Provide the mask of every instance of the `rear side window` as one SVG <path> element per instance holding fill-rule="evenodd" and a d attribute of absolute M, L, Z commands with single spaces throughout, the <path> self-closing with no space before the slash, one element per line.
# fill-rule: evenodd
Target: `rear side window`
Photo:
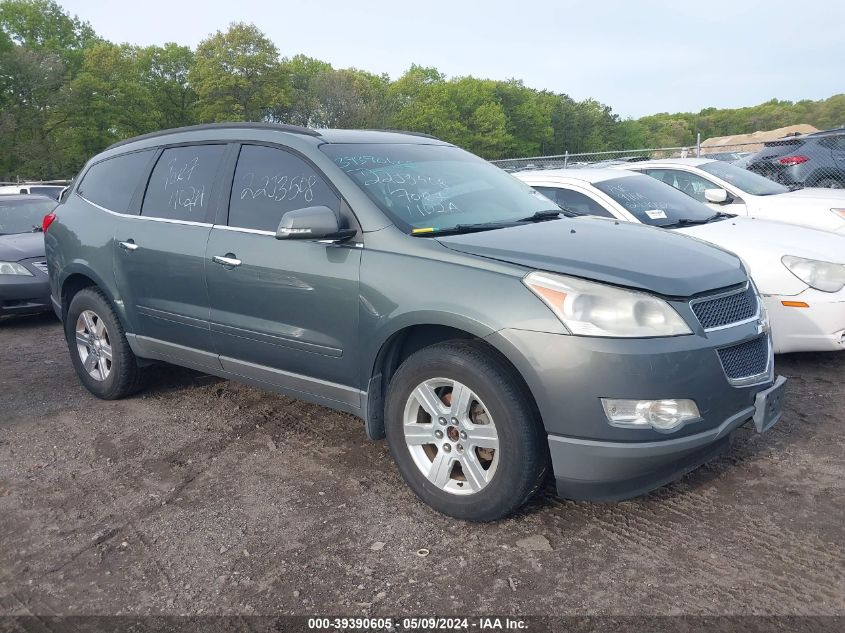
<path fill-rule="evenodd" d="M 562 208 L 566 210 L 574 211 L 582 214 L 612 218 L 614 216 L 600 204 L 586 195 L 572 190 L 556 187 L 533 187 L 552 200 Z"/>
<path fill-rule="evenodd" d="M 128 210 L 132 198 L 141 180 L 145 169 L 155 150 L 148 150 L 121 155 L 99 162 L 90 167 L 76 191 L 87 200 L 115 212 L 124 213 Z"/>
<path fill-rule="evenodd" d="M 229 226 L 275 232 L 283 215 L 289 211 L 312 206 L 324 205 L 339 212 L 339 198 L 310 164 L 292 153 L 271 147 L 244 145 L 241 149 L 235 173 L 229 208 Z"/>
<path fill-rule="evenodd" d="M 183 221 L 206 222 L 212 205 L 212 191 L 221 161 L 225 151 L 225 145 L 198 145 L 172 148 L 163 151 L 151 175 L 142 205 L 141 215 Z"/>

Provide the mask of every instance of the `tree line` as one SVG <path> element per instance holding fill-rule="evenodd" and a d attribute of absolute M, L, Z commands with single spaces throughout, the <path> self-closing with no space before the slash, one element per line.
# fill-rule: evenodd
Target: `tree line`
<path fill-rule="evenodd" d="M 622 119 L 608 106 L 592 99 L 577 101 L 566 94 L 529 88 L 516 79 L 504 81 L 465 77 L 448 78 L 435 68 L 413 65 L 399 79 L 354 68 L 338 69 L 323 61 L 300 55 L 284 57 L 272 41 L 253 24 L 235 23 L 201 41 L 195 49 L 174 42 L 155 47 L 112 43 L 97 35 L 88 23 L 68 14 L 54 0 L 3 0 L 0 4 L 0 180 L 61 178 L 73 175 L 89 157 L 115 141 L 155 130 L 206 122 L 233 121 L 266 121 L 318 127 L 402 129 L 433 134 L 489 159 L 649 147 L 693 145 L 698 131 L 703 137 L 749 132 L 802 122 L 825 128 L 845 124 L 845 94 L 822 101 L 772 101 L 746 109 L 705 109 L 698 113 L 658 114 L 637 119 Z"/>

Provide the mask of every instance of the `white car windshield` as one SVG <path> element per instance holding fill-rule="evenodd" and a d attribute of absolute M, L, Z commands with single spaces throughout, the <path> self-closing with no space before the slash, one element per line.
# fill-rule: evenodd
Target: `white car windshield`
<path fill-rule="evenodd" d="M 714 214 L 713 210 L 674 188 L 651 177 L 638 176 L 626 176 L 595 182 L 593 186 L 608 195 L 644 224 L 668 228 L 702 224 L 723 218 L 718 214 Z"/>
<path fill-rule="evenodd" d="M 748 194 L 761 196 L 774 195 L 789 192 L 788 188 L 755 173 L 728 163 L 720 161 L 715 161 L 700 165 L 700 169 L 733 185 Z"/>

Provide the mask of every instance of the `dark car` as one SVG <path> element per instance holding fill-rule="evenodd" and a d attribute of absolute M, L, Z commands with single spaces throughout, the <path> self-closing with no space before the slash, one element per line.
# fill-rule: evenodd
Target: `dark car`
<path fill-rule="evenodd" d="M 845 188 L 845 127 L 821 132 L 787 137 L 765 143 L 763 149 L 746 160 L 745 168 L 785 185 L 794 187 Z"/>
<path fill-rule="evenodd" d="M 90 160 L 45 229 L 54 308 L 63 321 L 72 362 L 82 383 L 99 398 L 122 398 L 137 391 L 156 360 L 175 363 L 325 405 L 361 417 L 370 439 L 385 437 L 405 482 L 428 504 L 454 517 L 492 521 L 518 508 L 539 488 L 551 464 L 561 496 L 619 500 L 670 482 L 726 447 L 734 430 L 753 419 L 761 432 L 779 419 L 784 379 L 776 380 L 767 318 L 742 262 L 734 254 L 652 227 L 568 215 L 544 196 L 489 163 L 450 144 L 423 135 L 382 131 L 326 130 L 244 123 L 183 128 L 144 136 L 116 145 Z"/>
<path fill-rule="evenodd" d="M 43 218 L 56 207 L 56 200 L 43 196 L 28 195 L 0 195 L 0 315 L 33 313 L 51 310 L 50 294 L 42 226 Z"/>

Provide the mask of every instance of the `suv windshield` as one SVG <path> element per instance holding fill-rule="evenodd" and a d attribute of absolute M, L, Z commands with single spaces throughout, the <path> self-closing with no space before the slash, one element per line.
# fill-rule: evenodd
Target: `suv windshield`
<path fill-rule="evenodd" d="M 701 224 L 721 218 L 709 208 L 671 186 L 648 176 L 624 176 L 593 183 L 595 187 L 608 195 L 644 224 L 661 227 L 683 226 L 693 224 Z"/>
<path fill-rule="evenodd" d="M 57 206 L 55 202 L 41 199 L 31 200 L 3 200 L 0 195 L 0 235 L 34 232 L 36 230 L 40 230 L 44 216 L 48 214 Z"/>
<path fill-rule="evenodd" d="M 409 233 L 426 229 L 434 232 L 452 229 L 459 225 L 502 224 L 517 222 L 541 211 L 557 209 L 555 203 L 497 167 L 457 147 L 438 145 L 389 144 L 325 144 L 320 147 L 400 228 Z"/>
<path fill-rule="evenodd" d="M 731 164 L 719 161 L 700 164 L 700 169 L 729 183 L 749 194 L 762 196 L 779 194 L 789 192 L 788 188 L 764 177 Z"/>

